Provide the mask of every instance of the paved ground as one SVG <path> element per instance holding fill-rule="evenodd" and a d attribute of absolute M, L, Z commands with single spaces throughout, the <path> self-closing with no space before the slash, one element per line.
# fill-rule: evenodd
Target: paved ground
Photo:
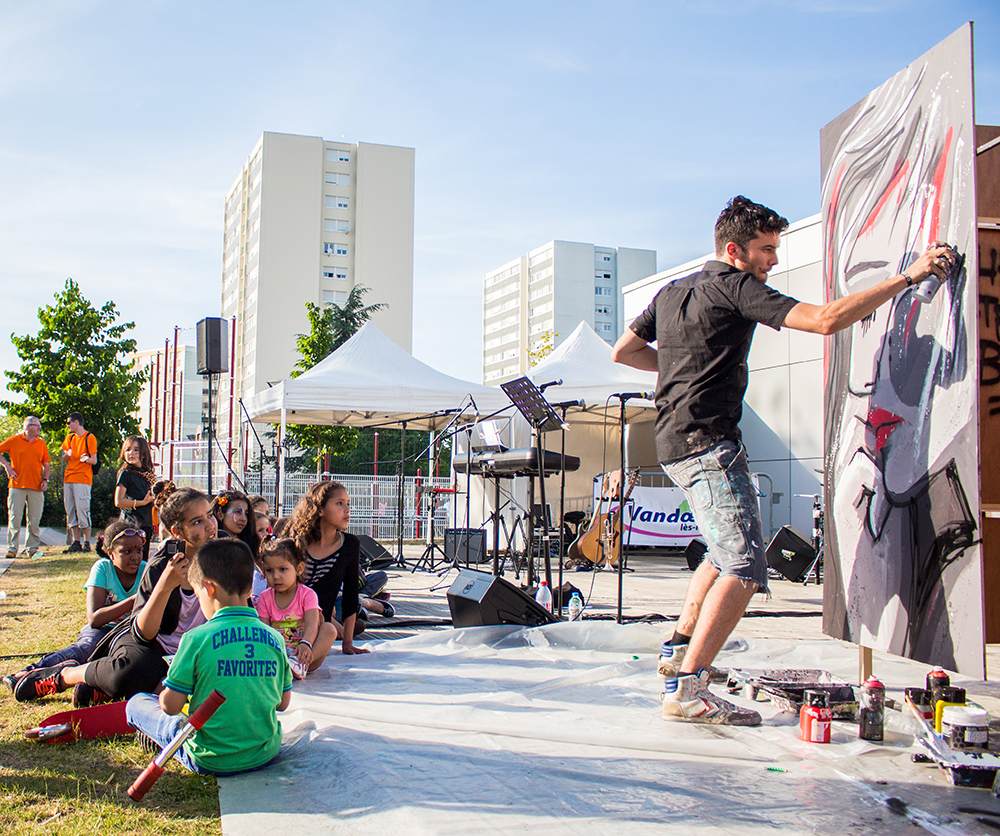
<path fill-rule="evenodd" d="M 626 620 L 649 617 L 654 621 L 663 616 L 665 632 L 669 633 L 673 621 L 680 610 L 691 574 L 682 556 L 651 556 L 634 553 L 629 560 L 629 570 L 623 574 L 622 614 Z M 756 596 L 739 628 L 744 636 L 804 640 L 821 638 L 822 586 L 812 584 L 805 586 L 781 580 L 771 583 L 771 599 Z M 368 636 L 380 639 L 409 634 L 427 628 L 422 626 L 390 631 L 382 627 L 395 621 L 405 623 L 414 619 L 446 619 L 450 617 L 446 596 L 447 588 L 457 575 L 454 571 L 438 576 L 444 565 L 434 574 L 422 570 L 410 571 L 423 551 L 420 545 L 404 545 L 407 569 L 389 568 L 391 598 L 398 615 L 392 622 L 373 617 Z M 606 570 L 598 572 L 564 571 L 563 580 L 576 586 L 588 602 L 585 618 L 614 619 L 617 613 L 618 573 Z M 525 582 L 524 572 L 518 579 L 509 567 L 504 574 L 504 578 L 517 585 Z M 471 567 L 490 572 L 492 564 L 483 564 Z M 553 566 L 553 581 L 558 585 L 557 568 Z"/>

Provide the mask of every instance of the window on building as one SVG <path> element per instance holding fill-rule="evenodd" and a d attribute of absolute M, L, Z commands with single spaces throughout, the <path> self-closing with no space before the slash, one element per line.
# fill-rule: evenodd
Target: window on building
<path fill-rule="evenodd" d="M 323 278 L 335 280 L 347 280 L 347 271 L 343 268 L 327 268 L 322 271 Z"/>
<path fill-rule="evenodd" d="M 612 289 L 608 287 L 595 287 L 595 296 L 612 296 Z"/>
<path fill-rule="evenodd" d="M 347 301 L 348 295 L 347 291 L 324 290 L 322 292 L 322 302 L 326 305 L 334 304 L 339 305 L 344 305 Z"/>
<path fill-rule="evenodd" d="M 595 307 L 595 313 L 598 315 L 603 315 L 607 316 L 612 314 L 612 308 L 609 306 L 599 306 L 601 305 Z"/>
<path fill-rule="evenodd" d="M 350 225 L 348 221 L 344 220 L 334 220 L 328 219 L 324 221 L 324 232 L 337 232 L 346 233 L 350 231 Z"/>
<path fill-rule="evenodd" d="M 332 172 L 327 172 L 325 176 L 325 183 L 332 185 L 341 185 L 346 186 L 350 185 L 350 175 L 348 174 Z"/>
<path fill-rule="evenodd" d="M 612 324 L 606 322 L 604 323 L 600 323 L 602 332 L 612 332 Z"/>
<path fill-rule="evenodd" d="M 325 157 L 328 162 L 335 162 L 350 163 L 350 153 L 348 150 L 328 149 L 327 148 Z"/>
<path fill-rule="evenodd" d="M 603 255 L 603 261 L 606 262 L 610 262 L 612 257 L 608 254 L 604 254 L 606 255 Z"/>
<path fill-rule="evenodd" d="M 348 248 L 347 244 L 340 243 L 336 245 L 335 250 L 335 255 L 340 256 L 348 256 Z M 610 288 L 609 293 L 610 295 Z"/>

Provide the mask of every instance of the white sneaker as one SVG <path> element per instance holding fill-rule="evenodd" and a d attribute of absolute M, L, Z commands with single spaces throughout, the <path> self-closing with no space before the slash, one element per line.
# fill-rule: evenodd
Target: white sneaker
<path fill-rule="evenodd" d="M 305 679 L 308 672 L 308 667 L 299 661 L 297 657 L 290 656 L 289 661 L 293 676 L 294 679 L 301 680 Z"/>
<path fill-rule="evenodd" d="M 665 641 L 661 647 L 657 670 L 658 675 L 662 679 L 675 678 L 681 675 L 680 671 L 689 645 L 671 645 Z M 708 668 L 710 681 L 716 683 L 724 683 L 728 681 L 728 671 L 712 666 Z"/>
<path fill-rule="evenodd" d="M 665 679 L 662 707 L 662 715 L 665 720 L 675 720 L 709 724 L 720 724 L 740 726 L 752 726 L 759 725 L 762 719 L 759 713 L 753 710 L 741 708 L 710 692 L 708 688 L 709 673 L 706 669 L 698 673 Z"/>

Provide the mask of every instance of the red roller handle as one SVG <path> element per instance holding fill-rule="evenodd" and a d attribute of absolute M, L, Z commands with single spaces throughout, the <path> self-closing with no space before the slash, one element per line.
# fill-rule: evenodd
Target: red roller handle
<path fill-rule="evenodd" d="M 214 689 L 201 704 L 196 711 L 188 717 L 188 721 L 196 730 L 200 730 L 216 711 L 227 699 L 218 690 Z"/>
<path fill-rule="evenodd" d="M 171 741 L 147 767 L 126 792 L 134 802 L 140 802 L 163 773 L 165 764 L 192 734 L 204 726 L 226 699 L 218 690 L 213 689 L 210 694 L 188 718 L 186 722 Z"/>
<path fill-rule="evenodd" d="M 141 802 L 146 794 L 164 772 L 164 767 L 160 766 L 154 759 L 146 768 L 127 790 L 129 797 L 136 802 Z"/>

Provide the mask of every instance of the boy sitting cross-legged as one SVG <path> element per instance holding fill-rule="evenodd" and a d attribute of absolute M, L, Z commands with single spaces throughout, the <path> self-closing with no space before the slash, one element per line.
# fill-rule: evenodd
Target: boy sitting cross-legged
<path fill-rule="evenodd" d="M 127 703 L 127 722 L 162 748 L 168 744 L 186 721 L 181 711 L 189 697 L 191 713 L 216 688 L 227 700 L 174 756 L 186 767 L 197 773 L 224 775 L 247 771 L 266 765 L 279 753 L 282 729 L 275 713 L 288 707 L 293 679 L 280 633 L 260 621 L 254 609 L 246 606 L 252 583 L 254 564 L 249 548 L 239 539 L 212 540 L 202 545 L 188 570 L 188 577 L 208 622 L 185 633 L 169 669 L 159 697 L 143 692 L 132 697 Z"/>

